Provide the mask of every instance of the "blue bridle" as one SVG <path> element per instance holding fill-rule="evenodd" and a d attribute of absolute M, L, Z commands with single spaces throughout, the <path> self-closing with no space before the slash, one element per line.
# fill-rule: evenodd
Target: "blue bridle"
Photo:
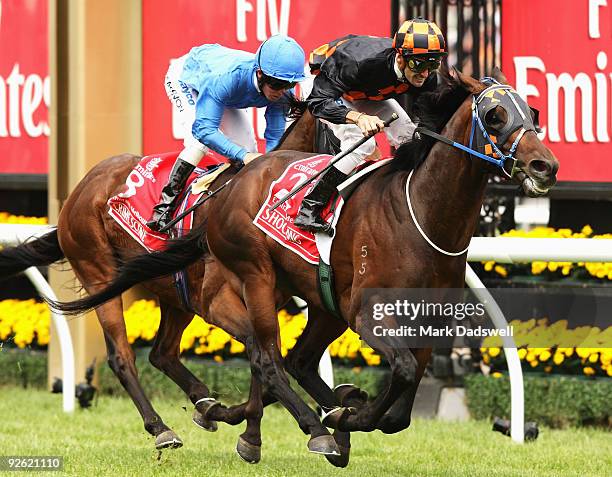
<path fill-rule="evenodd" d="M 530 108 L 512 87 L 502 84 L 491 78 L 486 77 L 480 81 L 492 84 L 477 95 L 473 95 L 472 102 L 472 120 L 469 147 L 450 140 L 432 131 L 420 127 L 416 128 L 415 133 L 424 134 L 499 167 L 508 178 L 512 178 L 516 170 L 516 159 L 514 155 L 523 136 L 529 131 L 538 132 L 537 119 L 538 114 L 536 110 Z M 491 138 L 491 133 L 486 129 L 483 119 L 489 111 L 500 105 L 506 111 L 509 118 L 495 139 Z M 520 131 L 510 147 L 508 154 L 504 154 L 497 144 L 505 144 L 509 137 L 520 128 Z M 509 173 L 505 167 L 508 161 L 512 161 L 512 166 Z M 530 117 L 533 112 L 534 118 Z M 485 153 L 490 149 L 489 154 Z"/>

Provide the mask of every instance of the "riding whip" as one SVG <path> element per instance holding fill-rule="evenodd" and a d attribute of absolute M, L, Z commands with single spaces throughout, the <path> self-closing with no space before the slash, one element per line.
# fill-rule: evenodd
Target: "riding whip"
<path fill-rule="evenodd" d="M 160 234 L 168 230 L 190 213 L 218 193 L 230 183 L 232 179 L 230 179 L 219 187 L 205 196 L 200 197 L 195 204 L 190 207 L 176 217 L 165 226 L 159 230 Z"/>
<path fill-rule="evenodd" d="M 279 207 L 283 203 L 295 195 L 319 177 L 325 173 L 337 162 L 369 140 L 373 136 L 364 136 L 364 137 L 351 146 L 351 147 L 335 156 L 325 168 L 313 176 L 270 207 L 269 210 L 272 211 Z M 388 127 L 393 122 L 400 117 L 394 112 L 389 119 L 384 122 L 384 128 Z"/>

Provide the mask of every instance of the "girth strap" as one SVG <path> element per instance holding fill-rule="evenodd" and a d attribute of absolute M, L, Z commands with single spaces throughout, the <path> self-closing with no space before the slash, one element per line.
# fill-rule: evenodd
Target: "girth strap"
<path fill-rule="evenodd" d="M 320 260 L 317 270 L 317 282 L 320 296 L 323 304 L 326 310 L 337 317 L 341 318 L 341 316 L 334 288 L 334 276 L 332 266 Z"/>

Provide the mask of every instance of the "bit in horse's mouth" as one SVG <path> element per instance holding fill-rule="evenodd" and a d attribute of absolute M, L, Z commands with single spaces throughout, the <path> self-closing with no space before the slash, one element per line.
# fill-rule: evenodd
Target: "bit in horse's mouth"
<path fill-rule="evenodd" d="M 547 193 L 549 189 L 540 187 L 540 185 L 532 178 L 528 175 L 522 170 L 519 170 L 516 174 L 516 176 L 526 194 L 531 197 L 538 197 L 543 195 Z"/>

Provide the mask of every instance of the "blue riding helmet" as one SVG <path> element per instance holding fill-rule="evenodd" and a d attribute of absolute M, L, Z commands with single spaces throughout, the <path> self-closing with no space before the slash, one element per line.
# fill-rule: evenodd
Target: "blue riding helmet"
<path fill-rule="evenodd" d="M 275 35 L 266 40 L 261 44 L 256 53 L 256 59 L 258 66 L 265 75 L 281 80 L 291 82 L 299 82 L 305 79 L 304 71 L 305 59 L 304 51 L 295 40 L 287 36 L 281 35 Z"/>

